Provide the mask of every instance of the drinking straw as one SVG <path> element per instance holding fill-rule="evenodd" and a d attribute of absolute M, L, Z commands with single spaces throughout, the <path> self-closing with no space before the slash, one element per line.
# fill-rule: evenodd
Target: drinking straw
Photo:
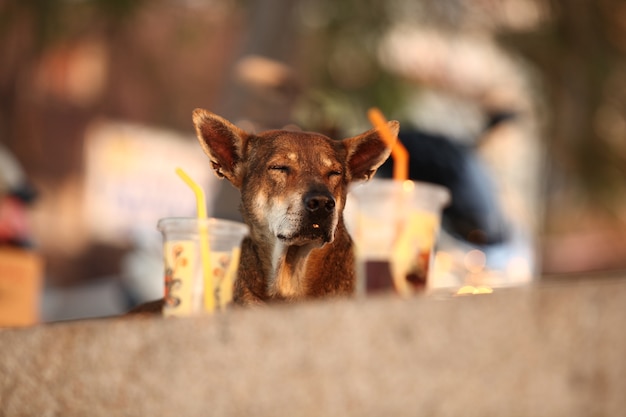
<path fill-rule="evenodd" d="M 408 191 L 406 185 L 409 184 L 408 179 L 409 155 L 406 149 L 397 137 L 393 135 L 389 128 L 387 121 L 380 110 L 374 107 L 368 110 L 368 118 L 373 126 L 378 129 L 382 138 L 391 150 L 391 156 L 394 162 L 393 169 L 393 180 L 403 182 L 403 189 Z M 404 232 L 400 232 L 403 228 L 400 223 L 397 226 L 397 231 L 400 235 L 394 245 L 394 253 L 398 254 L 405 253 L 408 248 L 401 248 L 408 243 L 400 237 L 411 229 L 404 228 Z M 407 296 L 410 292 L 406 280 L 400 279 L 395 273 L 392 282 L 396 290 L 400 295 Z M 405 196 L 402 192 L 397 198 L 404 200 Z M 399 201 L 399 207 L 403 207 L 403 201 Z M 394 261 L 397 265 L 398 260 Z"/>
<path fill-rule="evenodd" d="M 399 139 L 392 134 L 388 126 L 387 121 L 379 109 L 374 107 L 368 110 L 368 117 L 373 126 L 379 130 L 382 138 L 391 149 L 391 154 L 394 163 L 393 170 L 393 179 L 399 181 L 405 181 L 408 179 L 409 157 L 408 151 L 406 149 Z"/>
<path fill-rule="evenodd" d="M 213 292 L 214 288 L 210 264 L 210 250 L 206 223 L 201 221 L 199 229 L 200 237 L 200 243 L 201 259 L 204 282 L 204 305 L 206 310 L 211 313 L 215 310 L 215 301 Z M 196 183 L 180 168 L 176 168 L 176 173 L 192 190 L 196 198 L 197 212 L 197 219 L 202 220 L 207 219 L 205 197 L 203 189 Z"/>

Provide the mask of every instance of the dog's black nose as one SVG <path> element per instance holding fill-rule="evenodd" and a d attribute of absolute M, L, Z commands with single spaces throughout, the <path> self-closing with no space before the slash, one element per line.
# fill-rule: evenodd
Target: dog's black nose
<path fill-rule="evenodd" d="M 321 209 L 329 213 L 333 211 L 335 206 L 335 201 L 332 195 L 328 193 L 311 192 L 306 194 L 303 198 L 304 204 L 306 208 L 309 212 L 315 212 Z"/>

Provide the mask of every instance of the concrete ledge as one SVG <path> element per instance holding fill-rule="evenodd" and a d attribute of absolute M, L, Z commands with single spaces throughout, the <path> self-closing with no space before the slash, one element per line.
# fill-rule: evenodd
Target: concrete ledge
<path fill-rule="evenodd" d="M 463 297 L 443 300 L 421 297 L 406 301 L 386 297 L 362 302 L 347 300 L 231 312 L 220 316 L 189 319 L 141 319 L 88 321 L 0 331 L 0 415 L 5 416 L 435 416 L 534 416 L 624 416 L 626 410 L 626 280 L 495 291 L 492 295 Z"/>

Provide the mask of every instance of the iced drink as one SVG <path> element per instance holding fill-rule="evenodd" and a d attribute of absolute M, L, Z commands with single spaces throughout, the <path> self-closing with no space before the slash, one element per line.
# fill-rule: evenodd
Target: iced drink
<path fill-rule="evenodd" d="M 214 297 L 215 305 L 219 308 L 225 308 L 232 300 L 232 290 L 238 267 L 241 243 L 248 230 L 247 226 L 238 222 L 212 218 L 200 220 L 195 218 L 167 218 L 159 221 L 158 229 L 163 234 L 164 268 L 164 316 L 185 316 L 204 312 L 206 295 Z M 203 256 L 201 240 L 203 236 L 208 239 L 208 256 Z M 212 282 L 212 288 L 207 288 L 207 282 Z M 211 277 L 205 276 L 206 271 Z M 209 267 L 204 266 L 206 261 Z"/>
<path fill-rule="evenodd" d="M 432 184 L 410 181 L 376 180 L 360 185 L 351 190 L 351 202 L 352 206 L 348 212 L 347 222 L 354 240 L 357 263 L 357 293 L 364 294 L 394 290 L 403 295 L 408 295 L 425 288 L 428 284 L 428 278 L 433 261 L 436 241 L 440 226 L 441 210 L 449 201 L 449 192 L 445 188 Z"/>

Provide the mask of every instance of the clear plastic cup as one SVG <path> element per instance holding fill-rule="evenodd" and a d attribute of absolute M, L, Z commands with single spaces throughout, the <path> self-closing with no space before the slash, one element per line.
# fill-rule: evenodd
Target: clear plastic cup
<path fill-rule="evenodd" d="M 232 300 L 233 285 L 236 278 L 240 255 L 241 242 L 248 232 L 248 227 L 244 223 L 214 218 L 203 219 L 193 218 L 165 218 L 158 221 L 157 228 L 163 235 L 165 301 L 163 311 L 163 316 L 186 316 L 205 312 L 205 291 L 212 291 L 216 308 L 225 308 Z M 203 263 L 209 261 L 211 278 L 213 285 L 212 289 L 206 289 Z M 205 259 L 202 254 L 201 236 L 208 237 L 209 256 Z"/>
<path fill-rule="evenodd" d="M 402 295 L 410 295 L 427 287 L 440 227 L 442 210 L 450 201 L 450 192 L 445 188 L 434 184 L 412 181 L 399 181 L 384 179 L 375 179 L 367 183 L 358 184 L 350 189 L 350 207 L 346 222 L 355 244 L 357 286 L 357 295 L 362 295 L 394 290 Z"/>

